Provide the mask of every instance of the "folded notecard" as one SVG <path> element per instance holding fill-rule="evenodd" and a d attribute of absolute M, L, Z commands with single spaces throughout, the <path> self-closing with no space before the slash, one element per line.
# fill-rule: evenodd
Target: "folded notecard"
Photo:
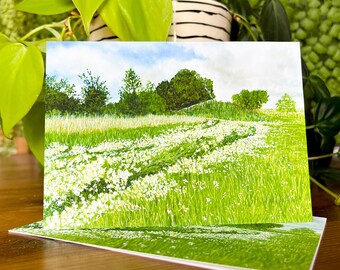
<path fill-rule="evenodd" d="M 264 269 L 309 269 L 312 265 L 326 222 L 324 218 L 312 218 L 305 128 L 299 43 L 241 42 L 172 43 L 152 42 L 117 42 L 103 43 L 81 42 L 52 42 L 47 45 L 45 161 L 44 196 L 44 221 L 16 229 L 11 232 L 75 243 L 211 269 L 249 268 Z"/>
<path fill-rule="evenodd" d="M 305 270 L 312 269 L 320 242 L 326 223 L 326 219 L 314 217 L 313 222 L 300 223 L 241 225 L 215 226 L 150 227 L 105 229 L 73 229 L 54 230 L 43 228 L 41 223 L 32 224 L 15 230 L 12 233 L 42 237 L 69 242 L 117 252 L 178 263 L 208 269 L 238 269 L 242 268 L 261 269 L 288 269 Z"/>
<path fill-rule="evenodd" d="M 292 222 L 307 222 L 312 220 L 306 144 L 300 52 L 298 43 L 253 43 L 249 42 L 207 43 L 120 42 L 112 43 L 70 42 L 52 42 L 47 45 L 46 113 L 44 225 L 50 228 L 102 228 L 160 226 L 179 226 Z"/>

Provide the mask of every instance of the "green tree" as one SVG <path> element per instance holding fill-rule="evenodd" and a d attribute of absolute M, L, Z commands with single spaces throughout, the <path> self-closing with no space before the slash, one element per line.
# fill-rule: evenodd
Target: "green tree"
<path fill-rule="evenodd" d="M 138 95 L 138 98 L 140 106 L 140 114 L 144 115 L 149 114 L 161 114 L 165 112 L 166 111 L 166 107 L 164 99 L 159 96 L 155 91 L 155 84 L 149 81 L 148 81 L 146 85 L 143 89 Z"/>
<path fill-rule="evenodd" d="M 102 114 L 111 115 L 117 115 L 118 113 L 117 107 L 117 103 L 113 102 L 110 102 L 103 108 L 102 113 Z"/>
<path fill-rule="evenodd" d="M 125 76 L 123 80 L 123 86 L 119 89 L 119 93 L 120 99 L 117 105 L 117 108 L 120 113 L 124 115 L 138 115 L 140 111 L 137 93 L 141 91 L 142 85 L 141 79 L 132 68 L 129 69 L 125 71 Z"/>
<path fill-rule="evenodd" d="M 101 81 L 99 76 L 97 77 L 93 76 L 91 72 L 87 70 L 87 72 L 80 75 L 79 76 L 83 82 L 82 93 L 83 103 L 82 101 L 83 108 L 83 112 L 94 114 L 102 114 L 105 109 L 106 104 L 109 98 L 109 94 L 107 86 L 105 81 Z"/>
<path fill-rule="evenodd" d="M 125 71 L 125 76 L 123 80 L 123 85 L 120 89 L 119 91 L 119 95 L 121 99 L 124 99 L 125 96 L 130 95 L 134 92 L 139 92 L 142 88 L 142 84 L 141 79 L 132 68 L 129 69 Z"/>
<path fill-rule="evenodd" d="M 239 94 L 232 95 L 232 102 L 237 106 L 243 109 L 252 110 L 259 109 L 268 101 L 269 97 L 268 92 L 265 90 L 255 90 L 251 91 L 243 89 Z"/>
<path fill-rule="evenodd" d="M 209 79 L 203 77 L 194 70 L 182 69 L 169 81 L 171 82 L 164 81 L 160 83 L 157 87 L 156 92 L 165 100 L 166 104 L 168 110 L 177 110 L 188 107 L 201 102 L 215 98 L 215 95 L 213 91 L 213 81 Z"/>
<path fill-rule="evenodd" d="M 171 110 L 171 100 L 177 99 L 176 98 L 176 97 L 174 89 L 169 81 L 165 80 L 163 81 L 157 85 L 156 89 L 156 93 L 165 101 L 166 107 L 167 110 Z"/>
<path fill-rule="evenodd" d="M 45 92 L 46 106 L 46 111 L 49 112 L 57 111 L 61 113 L 76 113 L 80 108 L 80 99 L 76 96 L 75 86 L 68 83 L 67 79 L 60 79 L 58 82 L 55 76 L 46 76 L 44 87 Z"/>
<path fill-rule="evenodd" d="M 286 92 L 278 101 L 276 104 L 276 110 L 279 112 L 296 112 L 296 103 Z"/>
<path fill-rule="evenodd" d="M 165 105 L 164 101 L 155 91 L 155 85 L 151 82 L 149 80 L 145 86 L 143 86 L 140 77 L 136 74 L 134 70 L 130 69 L 125 72 L 125 76 L 123 80 L 123 85 L 119 91 L 120 99 L 117 105 L 117 109 L 120 114 L 134 116 L 138 115 L 155 114 L 162 114 L 165 110 Z"/>

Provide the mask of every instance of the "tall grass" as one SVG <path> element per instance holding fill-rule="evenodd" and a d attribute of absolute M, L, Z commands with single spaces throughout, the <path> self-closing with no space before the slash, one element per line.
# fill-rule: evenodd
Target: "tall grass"
<path fill-rule="evenodd" d="M 99 223 L 89 221 L 88 226 L 101 227 L 127 227 L 132 225 L 130 221 L 135 220 L 134 225 L 142 224 L 146 226 L 181 226 L 191 224 L 207 225 L 212 224 L 236 224 L 294 221 L 305 221 L 311 219 L 311 211 L 307 164 L 307 154 L 304 145 L 300 143 L 301 134 L 293 135 L 296 125 L 280 127 L 273 125 L 268 133 L 267 143 L 273 147 L 269 149 L 258 149 L 257 155 L 237 155 L 237 162 L 231 162 L 215 164 L 210 168 L 211 172 L 202 174 L 188 173 L 167 174 L 163 177 L 169 177 L 168 182 L 174 181 L 181 183 L 180 187 L 176 186 L 167 193 L 166 198 L 151 200 L 147 198 L 130 196 L 123 198 L 136 205 L 143 205 L 143 208 L 133 212 L 128 211 L 108 212 L 101 215 Z M 282 143 L 289 134 L 292 143 Z M 302 158 L 306 162 L 301 162 Z"/>
<path fill-rule="evenodd" d="M 164 117 L 168 124 L 164 124 L 158 115 L 153 122 L 151 116 L 134 119 L 107 119 L 109 124 L 103 125 L 100 131 L 94 128 L 97 124 L 97 118 L 81 119 L 65 118 L 53 119 L 55 126 L 50 126 L 48 132 L 51 142 L 46 152 L 46 164 L 45 219 L 54 226 L 92 227 L 171 226 L 269 222 L 309 221 L 311 214 L 307 159 L 303 120 L 303 115 L 288 115 L 292 121 L 279 123 L 271 122 L 257 122 L 231 121 L 183 116 Z M 77 122 L 85 124 L 74 127 Z"/>
<path fill-rule="evenodd" d="M 241 109 L 229 102 L 225 102 L 212 100 L 208 100 L 210 101 L 203 102 L 181 110 L 175 113 L 181 115 L 202 116 L 210 118 L 216 118 L 228 120 L 247 121 L 271 121 L 271 115 L 262 114 L 260 110 L 256 111 L 250 111 Z"/>
<path fill-rule="evenodd" d="M 70 116 L 58 116 L 48 117 L 45 124 L 47 132 L 64 133 L 68 134 L 81 132 L 83 133 L 100 132 L 106 130 L 116 129 L 121 130 L 133 129 L 149 127 L 156 127 L 165 125 L 197 123 L 207 119 L 203 117 L 190 117 L 183 115 L 172 116 L 166 115 L 151 115 L 135 117 L 131 118 L 127 117 L 114 117 L 109 115 L 97 117 L 83 117 L 68 115 Z"/>
<path fill-rule="evenodd" d="M 111 141 L 117 139 L 126 139 L 135 140 L 145 136 L 156 136 L 166 131 L 177 127 L 183 124 L 190 125 L 206 121 L 206 118 L 202 117 L 174 116 L 176 117 L 161 115 L 150 115 L 131 118 L 124 118 L 108 116 L 96 117 L 83 117 L 65 116 L 61 117 L 57 116 L 46 118 L 45 125 L 45 146 L 48 147 L 52 142 L 57 142 L 71 146 L 77 145 L 90 146 L 96 145 L 106 141 Z"/>
<path fill-rule="evenodd" d="M 306 224 L 301 224 L 297 229 L 285 229 L 282 224 L 274 224 L 218 226 L 156 227 L 122 228 L 113 229 L 69 230 L 48 230 L 35 225 L 24 228 L 16 229 L 20 232 L 66 240 L 120 249 L 164 256 L 211 263 L 256 269 L 287 269 L 306 270 L 310 268 L 320 237 L 319 233 L 314 231 Z M 321 231 L 323 225 L 319 224 Z"/>

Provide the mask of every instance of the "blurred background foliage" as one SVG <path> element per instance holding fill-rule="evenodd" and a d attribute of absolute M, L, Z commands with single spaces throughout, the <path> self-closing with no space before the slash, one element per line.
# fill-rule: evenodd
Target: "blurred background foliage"
<path fill-rule="evenodd" d="M 39 15 L 21 12 L 14 9 L 14 5 L 22 1 L 20 0 L 0 0 L 0 31 L 6 35 L 11 39 L 16 40 L 25 35 L 30 31 L 42 25 L 51 24 L 49 23 L 64 21 L 69 15 L 69 13 L 64 13 L 56 15 Z M 32 37 L 32 41 L 45 39 L 51 36 L 51 33 L 46 30 L 45 31 L 41 31 Z M 85 40 L 85 34 L 82 30 L 82 33 L 78 33 L 77 37 L 81 40 Z"/>
<path fill-rule="evenodd" d="M 303 57 L 311 74 L 315 74 L 319 76 L 324 80 L 332 95 L 340 95 L 340 0 L 281 0 L 287 12 L 290 22 L 293 40 L 301 42 L 301 49 Z M 32 29 L 44 24 L 61 21 L 66 18 L 69 14 L 62 14 L 51 16 L 46 16 L 30 14 L 17 11 L 12 7 L 21 0 L 0 0 L 0 31 L 8 36 L 12 39 L 17 39 L 23 36 Z M 42 32 L 35 35 L 33 39 L 40 40 L 49 37 L 49 32 Z M 263 0 L 248 0 L 253 8 L 259 7 L 263 4 Z"/>
<path fill-rule="evenodd" d="M 332 96 L 340 96 L 340 14 L 340 0 L 281 0 L 287 12 L 290 22 L 293 40 L 301 42 L 301 49 L 303 57 L 311 74 L 319 75 L 326 83 Z M 33 29 L 41 25 L 64 20 L 70 14 L 62 14 L 51 16 L 36 15 L 21 12 L 14 9 L 14 5 L 21 0 L 0 0 L 0 31 L 14 40 L 19 39 Z M 248 0 L 254 10 L 260 10 L 264 0 Z M 49 32 L 45 30 L 46 32 L 42 31 L 33 36 L 33 40 L 41 40 L 50 36 Z M 84 40 L 86 35 L 78 34 L 79 40 Z M 339 135 L 337 140 L 339 143 Z"/>
<path fill-rule="evenodd" d="M 332 96 L 340 95 L 340 8 L 340 0 L 281 0 L 289 17 L 293 41 L 301 41 L 301 51 L 310 73 L 320 76 L 325 82 L 330 91 Z"/>

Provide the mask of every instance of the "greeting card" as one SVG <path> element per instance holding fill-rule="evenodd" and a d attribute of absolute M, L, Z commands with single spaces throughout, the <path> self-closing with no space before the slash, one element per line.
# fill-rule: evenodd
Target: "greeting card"
<path fill-rule="evenodd" d="M 47 45 L 47 73 L 45 82 L 46 108 L 44 201 L 44 220 L 12 231 L 14 232 L 73 242 L 142 256 L 146 256 L 214 269 L 224 268 L 228 266 L 264 269 L 276 269 L 287 265 L 293 269 L 308 269 L 312 264 L 326 220 L 312 217 L 306 142 L 300 52 L 298 43 L 207 42 L 203 43 L 123 42 L 98 43 L 90 42 L 52 42 Z"/>
<path fill-rule="evenodd" d="M 15 230 L 16 234 L 30 235 L 84 245 L 120 253 L 124 253 L 156 259 L 209 269 L 238 269 L 242 268 L 261 269 L 290 269 L 303 270 L 312 269 L 327 219 L 314 217 L 313 222 L 300 223 L 241 225 L 211 226 L 154 227 L 98 229 L 70 229 L 56 230 L 43 228 L 41 223 L 32 224 Z"/>
<path fill-rule="evenodd" d="M 57 42 L 48 44 L 47 53 L 46 104 L 46 130 L 44 216 L 46 226 L 57 228 L 100 228 L 154 226 L 176 226 L 292 222 L 304 222 L 312 220 L 306 145 L 299 43 L 151 43 L 123 43 Z"/>

